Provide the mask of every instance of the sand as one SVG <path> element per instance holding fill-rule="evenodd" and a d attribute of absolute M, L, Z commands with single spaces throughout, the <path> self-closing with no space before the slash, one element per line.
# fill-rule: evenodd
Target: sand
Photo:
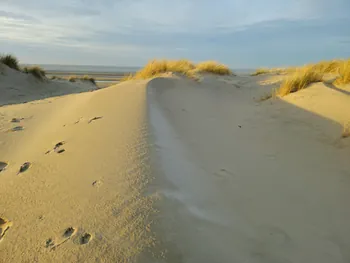
<path fill-rule="evenodd" d="M 43 81 L 36 79 L 33 75 L 20 73 L 10 68 L 0 65 L 0 85 L 1 89 L 0 106 L 11 104 L 26 103 L 30 101 L 39 100 L 56 96 L 61 96 L 67 94 L 78 93 L 95 90 L 98 88 L 90 82 L 79 82 L 72 83 L 65 80 L 48 80 L 46 79 Z"/>
<path fill-rule="evenodd" d="M 0 107 L 1 124 L 0 129 L 0 161 L 8 163 L 8 168 L 0 173 L 0 218 L 13 223 L 6 232 L 0 244 L 0 262 L 127 262 L 154 243 L 153 235 L 150 231 L 153 198 L 152 193 L 146 191 L 145 187 L 152 177 L 149 171 L 146 115 L 145 84 L 141 83 L 128 87 L 119 86 L 115 88 L 51 98 L 20 104 Z M 30 161 L 30 168 L 18 174 L 21 165 Z M 23 130 L 11 132 L 12 127 L 23 126 Z M 21 119 L 18 123 L 11 123 L 12 118 Z M 91 235 L 90 240 L 86 239 L 86 234 Z M 65 235 L 67 230 L 70 235 Z"/>
<path fill-rule="evenodd" d="M 175 76 L 168 76 L 142 81 L 131 81 L 91 92 L 32 100 L 30 94 L 25 98 L 30 102 L 23 104 L 23 97 L 13 104 L 0 107 L 0 163 L 0 169 L 8 164 L 0 173 L 0 262 L 253 262 L 308 262 L 350 262 L 350 230 L 349 186 L 350 182 L 349 138 L 341 138 L 343 123 L 350 121 L 350 99 L 347 88 L 339 90 L 322 83 L 314 84 L 309 88 L 281 99 L 259 100 L 279 83 L 265 76 L 253 77 L 248 76 L 222 77 L 205 76 L 198 82 Z M 10 129 L 22 126 L 16 132 Z"/>

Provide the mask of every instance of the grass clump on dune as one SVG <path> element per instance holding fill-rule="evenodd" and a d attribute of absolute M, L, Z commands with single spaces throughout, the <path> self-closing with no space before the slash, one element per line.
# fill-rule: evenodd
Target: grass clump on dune
<path fill-rule="evenodd" d="M 283 96 L 303 89 L 313 83 L 322 81 L 324 75 L 319 72 L 315 71 L 313 67 L 302 67 L 304 68 L 297 69 L 292 75 L 287 77 L 282 83 L 281 86 L 278 91 L 278 95 Z"/>
<path fill-rule="evenodd" d="M 0 62 L 11 68 L 15 70 L 20 71 L 20 68 L 18 59 L 14 56 L 10 54 L 6 54 L 8 55 L 0 55 Z"/>
<path fill-rule="evenodd" d="M 69 82 L 76 82 L 78 78 L 75 76 L 70 76 L 68 79 Z"/>
<path fill-rule="evenodd" d="M 270 68 L 272 69 L 266 68 L 258 68 L 255 72 L 250 75 L 252 76 L 256 76 L 264 74 L 286 74 L 291 71 L 293 71 L 293 69 L 291 68 Z"/>
<path fill-rule="evenodd" d="M 130 74 L 123 77 L 120 81 L 125 81 L 135 79 L 146 79 L 158 76 L 163 73 L 171 72 L 174 73 L 178 73 L 190 78 L 196 79 L 196 73 L 204 72 L 222 75 L 231 75 L 232 73 L 227 66 L 212 61 L 204 62 L 200 63 L 196 65 L 190 61 L 185 59 L 180 60 L 153 60 L 149 62 L 140 70 L 134 74 Z"/>
<path fill-rule="evenodd" d="M 250 75 L 252 76 L 256 76 L 264 74 L 267 74 L 271 72 L 271 69 L 263 68 L 258 68 L 255 72 Z"/>
<path fill-rule="evenodd" d="M 312 70 L 322 73 L 338 73 L 338 71 L 343 63 L 343 61 L 341 60 L 333 60 L 329 61 L 322 61 L 315 64 L 308 65 L 310 66 L 314 69 Z"/>
<path fill-rule="evenodd" d="M 89 81 L 93 84 L 96 85 L 96 82 L 94 78 L 87 75 L 86 75 L 82 78 L 80 79 L 83 81 Z"/>
<path fill-rule="evenodd" d="M 36 78 L 40 80 L 43 80 L 46 75 L 45 69 L 44 71 L 41 67 L 37 66 L 32 66 L 34 67 L 24 67 L 23 70 L 24 73 L 31 74 Z"/>
<path fill-rule="evenodd" d="M 130 74 L 124 75 L 120 80 L 121 82 L 130 80 L 134 79 L 134 76 L 131 72 Z"/>
<path fill-rule="evenodd" d="M 185 75 L 189 75 L 189 71 L 190 73 L 195 67 L 195 65 L 191 62 L 187 60 L 153 60 L 146 64 L 146 66 L 139 71 L 134 75 L 130 75 L 125 79 L 145 79 L 153 77 L 163 73 L 169 72 L 178 73 Z"/>
<path fill-rule="evenodd" d="M 196 66 L 196 70 L 199 72 L 210 73 L 220 75 L 231 75 L 233 74 L 231 70 L 225 65 L 217 62 L 215 61 L 206 61 L 204 62 L 198 63 Z"/>
<path fill-rule="evenodd" d="M 339 72 L 339 76 L 334 83 L 342 85 L 349 84 L 350 84 L 350 59 L 346 61 L 342 63 L 343 64 L 339 67 L 338 74 Z"/>
<path fill-rule="evenodd" d="M 309 64 L 301 67 L 291 67 L 284 69 L 277 69 L 277 73 L 287 73 L 289 74 L 282 83 L 277 93 L 278 95 L 283 96 L 300 90 L 305 88 L 313 83 L 322 81 L 324 76 L 333 75 L 338 76 L 335 83 L 340 85 L 350 83 L 350 59 L 348 60 L 340 60 L 322 61 L 318 63 L 313 64 Z M 251 74 L 254 76 L 262 74 L 271 73 L 276 73 L 276 69 L 258 69 L 255 73 Z"/>
<path fill-rule="evenodd" d="M 88 81 L 94 84 L 95 86 L 96 84 L 96 82 L 94 78 L 87 75 L 86 75 L 82 77 L 72 76 L 71 75 L 68 79 L 68 81 L 72 82 L 76 82 L 77 80 L 82 81 Z"/>

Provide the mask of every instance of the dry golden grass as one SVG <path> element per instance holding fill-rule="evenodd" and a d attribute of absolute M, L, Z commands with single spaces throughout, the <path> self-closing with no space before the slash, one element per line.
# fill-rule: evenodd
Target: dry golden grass
<path fill-rule="evenodd" d="M 272 69 L 266 68 L 260 68 L 255 71 L 255 72 L 250 75 L 252 76 L 256 76 L 264 74 L 286 74 L 294 70 L 293 68 L 270 68 Z"/>
<path fill-rule="evenodd" d="M 36 78 L 40 80 L 43 80 L 44 79 L 46 74 L 45 69 L 44 71 L 41 67 L 37 66 L 34 66 L 30 67 L 24 67 L 23 70 L 24 73 L 31 74 Z"/>
<path fill-rule="evenodd" d="M 326 74 L 339 75 L 335 83 L 341 85 L 350 83 L 350 59 L 348 60 L 340 60 L 322 61 L 315 64 L 311 64 L 304 66 L 296 68 L 286 68 L 287 72 L 291 74 L 282 83 L 278 91 L 278 95 L 283 96 L 288 94 L 305 88 L 309 85 L 315 82 L 319 82 L 323 80 L 323 76 Z"/>
<path fill-rule="evenodd" d="M 309 66 L 305 66 L 296 70 L 293 74 L 287 77 L 282 83 L 278 91 L 278 95 L 283 96 L 287 95 L 290 93 L 292 93 L 303 89 L 315 82 L 320 82 L 323 78 L 323 74 L 314 70 L 314 68 Z"/>
<path fill-rule="evenodd" d="M 124 75 L 120 80 L 121 82 L 131 80 L 135 77 L 134 76 L 133 74 L 126 74 L 128 75 Z"/>
<path fill-rule="evenodd" d="M 20 71 L 20 68 L 18 59 L 14 56 L 10 54 L 6 54 L 8 55 L 0 55 L 0 63 L 2 63 L 11 68 L 15 70 Z"/>
<path fill-rule="evenodd" d="M 256 76 L 264 74 L 266 74 L 270 73 L 270 69 L 266 68 L 258 68 L 255 72 L 250 75 L 252 76 Z"/>
<path fill-rule="evenodd" d="M 211 61 L 199 63 L 200 64 L 196 65 L 190 61 L 185 59 L 180 60 L 153 60 L 148 63 L 139 71 L 134 74 L 130 74 L 123 77 L 120 81 L 125 81 L 135 79 L 146 79 L 158 76 L 161 74 L 169 72 L 176 73 L 183 75 L 192 79 L 196 80 L 198 79 L 196 74 L 203 72 L 224 75 L 232 74 L 232 73 L 227 66 Z"/>
<path fill-rule="evenodd" d="M 68 81 L 72 82 L 76 82 L 78 78 L 75 76 L 70 76 L 68 79 Z"/>
<path fill-rule="evenodd" d="M 72 76 L 71 75 L 68 79 L 68 81 L 72 82 L 81 81 L 88 81 L 94 84 L 95 86 L 96 84 L 96 82 L 94 78 L 87 75 L 86 75 L 82 77 Z"/>
<path fill-rule="evenodd" d="M 232 71 L 226 65 L 219 63 L 215 61 L 207 61 L 199 63 L 196 65 L 196 69 L 198 72 L 209 73 L 220 75 L 233 75 Z"/>
<path fill-rule="evenodd" d="M 187 76 L 189 72 L 195 68 L 195 65 L 191 62 L 187 60 L 154 60 L 149 62 L 146 66 L 136 73 L 132 78 L 135 79 L 145 79 L 154 77 L 167 72 L 179 73 Z M 130 79 L 130 75 L 128 79 Z"/>
<path fill-rule="evenodd" d="M 316 71 L 320 73 L 338 73 L 339 69 L 343 63 L 345 61 L 341 60 L 332 60 L 330 61 L 322 61 L 315 64 L 313 64 L 307 65 L 311 67 L 312 67 L 314 71 Z"/>
<path fill-rule="evenodd" d="M 83 81 L 89 81 L 93 84 L 96 85 L 96 82 L 94 78 L 87 75 L 86 75 L 82 78 L 80 79 Z"/>
<path fill-rule="evenodd" d="M 348 60 L 343 62 L 340 66 L 338 71 L 339 75 L 340 76 L 336 79 L 335 83 L 341 85 L 349 84 L 350 82 L 350 59 Z"/>

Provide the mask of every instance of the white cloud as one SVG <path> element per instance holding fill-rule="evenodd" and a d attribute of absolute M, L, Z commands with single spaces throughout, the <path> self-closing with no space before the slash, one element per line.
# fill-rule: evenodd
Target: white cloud
<path fill-rule="evenodd" d="M 291 0 L 287 1 L 279 0 L 216 0 L 179 0 L 175 1 L 157 0 L 49 0 L 0 0 L 0 43 L 16 43 L 20 45 L 40 45 L 48 49 L 52 47 L 72 49 L 78 52 L 97 52 L 124 53 L 117 56 L 125 56 L 132 53 L 142 56 L 142 52 L 148 56 L 165 55 L 172 53 L 181 54 L 200 53 L 194 46 L 206 51 L 218 46 L 227 41 L 231 44 L 235 42 L 231 35 L 241 35 L 245 32 L 252 32 L 257 29 L 261 31 L 272 31 L 274 27 L 280 27 L 282 21 L 292 21 L 296 23 L 316 19 L 317 23 L 325 19 L 339 18 L 350 10 L 350 0 L 334 0 L 331 5 L 325 0 Z M 245 37 L 243 41 L 238 39 L 242 49 L 246 48 Z M 218 54 L 212 50 L 212 54 Z"/>
<path fill-rule="evenodd" d="M 206 0 L 181 0 L 173 1 L 155 0 L 113 1 L 109 0 L 99 1 L 82 0 L 78 1 L 64 0 L 57 1 L 51 0 L 39 0 L 35 1 L 19 0 L 5 0 L 5 4 L 0 4 L 0 8 L 9 14 L 22 13 L 29 13 L 44 24 L 59 35 L 67 31 L 67 37 L 73 31 L 79 34 L 89 34 L 89 31 L 98 31 L 103 30 L 117 33 L 132 33 L 133 30 L 147 32 L 163 32 L 182 33 L 191 32 L 195 33 L 215 31 L 219 28 L 232 29 L 241 29 L 245 26 L 266 21 L 285 19 L 304 19 L 316 16 L 314 0 L 303 1 L 257 0 L 238 0 L 234 1 L 224 0 L 217 2 Z M 35 33 L 36 28 L 28 27 L 28 34 Z M 19 31 L 18 38 L 20 38 L 23 32 Z M 48 41 L 54 40 L 48 36 Z"/>

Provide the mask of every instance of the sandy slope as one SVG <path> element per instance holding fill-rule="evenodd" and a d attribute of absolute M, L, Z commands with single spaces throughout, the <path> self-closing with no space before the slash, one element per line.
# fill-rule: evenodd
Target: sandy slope
<path fill-rule="evenodd" d="M 0 262 L 127 262 L 154 243 L 153 235 L 150 231 L 150 221 L 149 216 L 153 210 L 152 206 L 153 198 L 150 192 L 144 195 L 145 187 L 152 176 L 149 172 L 147 135 L 148 129 L 146 118 L 145 82 L 126 87 L 122 86 L 91 92 L 47 99 L 25 104 L 5 106 L 0 108 L 1 123 L 0 138 L 0 160 L 9 163 L 8 169 L 0 173 L 0 219 L 12 221 L 12 227 L 7 230 L 0 244 Z M 26 171 L 17 175 L 19 168 L 24 162 L 31 162 L 31 167 Z M 23 131 L 8 132 L 12 127 L 20 125 L 24 127 Z M 52 151 L 55 145 L 64 140 L 64 144 L 58 149 L 66 152 Z M 11 123 L 11 118 L 25 118 L 19 123 Z"/>
<path fill-rule="evenodd" d="M 0 243 L 0 262 L 253 262 L 306 262 L 349 262 L 350 231 L 349 186 L 350 182 L 349 139 L 340 139 L 342 122 L 349 120 L 350 104 L 348 95 L 320 84 L 281 100 L 256 101 L 278 84 L 263 77 L 204 77 L 200 83 L 171 76 L 150 81 L 132 81 L 92 92 L 50 98 L 0 107 L 0 161 L 10 164 L 0 175 L 0 229 L 7 229 Z M 18 174 L 21 164 L 31 162 L 29 169 Z M 15 126 L 24 126 L 23 130 L 11 132 Z M 10 122 L 14 118 L 24 118 L 18 123 Z M 65 142 L 55 150 L 55 144 Z"/>
<path fill-rule="evenodd" d="M 1 91 L 0 102 L 0 106 L 4 105 L 29 102 L 34 100 L 38 100 L 50 97 L 74 93 L 78 93 L 95 90 L 97 87 L 90 82 L 78 82 L 72 83 L 65 80 L 48 80 L 40 81 L 30 74 L 24 74 L 0 64 L 0 87 Z"/>
<path fill-rule="evenodd" d="M 350 169 L 348 139 L 340 139 L 342 121 L 346 118 L 350 121 L 350 99 L 348 95 L 327 89 L 321 83 L 287 99 L 256 103 L 255 99 L 267 89 L 257 84 L 265 78 L 236 77 L 232 80 L 215 81 L 211 78 L 204 79 L 200 85 L 175 79 L 156 79 L 150 83 L 149 91 L 151 123 L 155 133 L 158 172 L 165 176 L 158 176 L 161 185 L 168 185 L 162 192 L 166 199 L 158 230 L 170 249 L 169 262 L 299 262 L 350 262 L 350 230 L 349 226 L 350 210 L 348 203 L 350 196 Z M 294 106 L 296 104 L 325 115 L 328 119 Z"/>

